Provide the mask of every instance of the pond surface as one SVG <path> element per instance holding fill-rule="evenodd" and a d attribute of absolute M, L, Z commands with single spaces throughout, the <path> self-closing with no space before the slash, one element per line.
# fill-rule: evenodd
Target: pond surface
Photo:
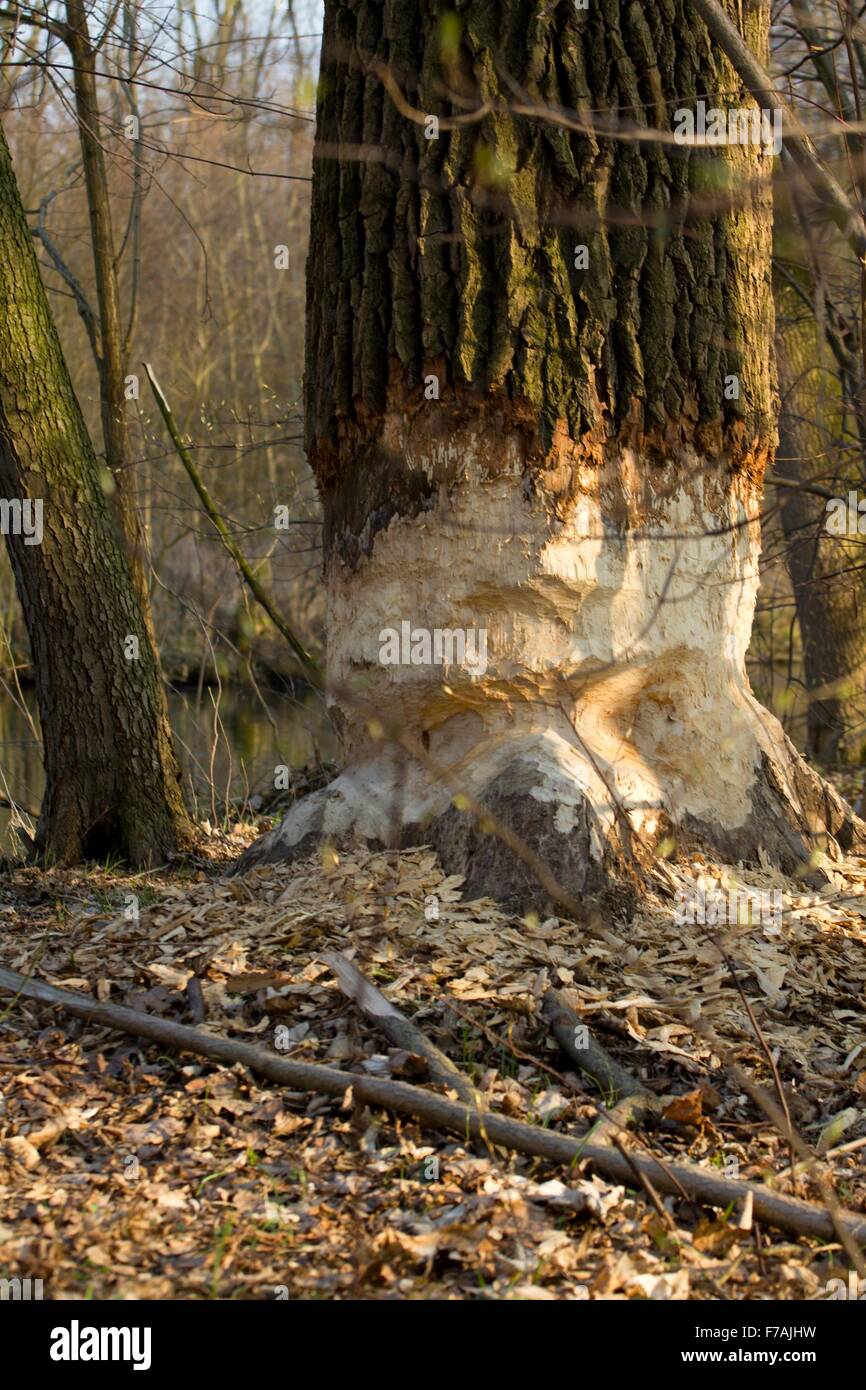
<path fill-rule="evenodd" d="M 204 688 L 168 692 L 169 710 L 187 798 L 201 818 L 219 822 L 224 802 L 273 793 L 275 767 L 283 765 L 294 771 L 336 756 L 336 742 L 320 701 L 312 692 L 300 692 L 294 696 L 263 689 L 261 698 L 251 689 L 238 687 Z M 33 691 L 24 691 L 24 703 L 0 690 L 0 794 L 29 810 L 38 811 L 44 788 L 38 716 Z M 10 827 L 10 812 L 0 807 L 0 853 L 7 854 L 21 847 Z"/>

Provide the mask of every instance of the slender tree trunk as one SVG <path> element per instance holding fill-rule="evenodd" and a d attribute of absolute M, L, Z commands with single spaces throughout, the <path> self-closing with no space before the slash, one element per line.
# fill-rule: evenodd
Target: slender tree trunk
<path fill-rule="evenodd" d="M 824 765 L 835 762 L 844 748 L 854 754 L 864 743 L 863 665 L 866 658 L 866 591 L 859 538 L 847 543 L 827 531 L 825 501 L 807 490 L 781 490 L 780 515 L 786 542 L 786 563 L 793 591 L 802 646 L 803 680 L 808 701 L 806 713 L 806 753 Z M 802 401 L 794 383 L 789 381 L 790 392 L 785 395 L 779 422 L 779 473 L 806 484 L 816 473 L 823 474 L 823 487 L 832 468 L 827 458 L 826 437 L 800 412 L 811 407 Z M 847 484 L 839 482 L 839 497 L 847 498 Z"/>
<path fill-rule="evenodd" d="M 866 714 L 863 668 L 866 657 L 866 577 L 861 536 L 839 537 L 828 531 L 825 499 L 804 489 L 782 489 L 780 493 L 780 517 L 786 541 L 785 559 L 793 591 L 802 648 L 803 680 L 808 701 L 806 716 L 806 753 L 821 764 L 833 763 L 843 751 L 856 754 L 863 745 L 863 721 Z M 847 354 L 838 334 L 834 339 L 838 371 L 838 389 L 820 359 L 821 323 L 801 324 L 802 307 L 784 286 L 779 289 L 793 309 L 793 323 L 776 337 L 781 394 L 778 473 L 807 484 L 814 479 L 847 500 L 848 490 L 864 478 L 863 469 L 851 466 L 839 432 L 843 416 L 852 423 L 866 457 L 866 421 L 863 410 L 860 355 L 856 350 Z"/>
<path fill-rule="evenodd" d="M 807 700 L 805 745 L 807 756 L 826 766 L 838 760 L 856 703 L 850 697 L 853 690 L 862 688 L 862 668 L 866 646 L 866 609 L 857 576 L 838 573 L 847 567 L 838 546 L 833 546 L 824 528 L 825 512 L 820 500 L 802 491 L 783 491 L 780 512 L 786 540 L 786 563 L 793 590 L 802 649 L 803 679 Z M 799 450 L 803 439 L 798 430 L 790 428 L 784 412 L 780 418 L 780 450 L 785 460 L 784 475 L 808 483 L 810 469 Z M 862 744 L 862 735 L 853 730 L 853 738 Z"/>
<path fill-rule="evenodd" d="M 763 474 L 776 440 L 770 257 L 772 153 L 754 142 L 711 149 L 586 133 L 592 121 L 672 131 L 676 109 L 754 107 L 686 0 L 525 3 L 491 0 L 409 7 L 401 0 L 326 0 L 308 272 L 306 447 L 323 497 L 328 595 L 328 677 L 350 764 L 331 787 L 298 805 L 242 862 L 296 855 L 322 836 L 431 841 L 471 890 L 524 900 L 533 874 L 453 792 L 481 802 L 549 865 L 569 892 L 596 891 L 627 867 L 636 845 L 709 843 L 735 859 L 765 852 L 789 870 L 804 866 L 827 828 L 851 838 L 851 813 L 812 774 L 750 690 L 744 667 L 757 585 Z M 766 56 L 769 0 L 731 8 L 756 54 Z M 426 754 L 403 766 L 382 736 L 415 737 Z M 484 661 L 460 661 L 455 631 L 479 647 L 486 633 Z"/>
<path fill-rule="evenodd" d="M 132 473 L 126 394 L 128 358 L 126 334 L 122 324 L 116 254 L 96 74 L 97 56 L 90 39 L 84 0 L 66 0 L 67 44 L 73 65 L 73 87 L 89 214 L 91 243 L 100 325 L 98 361 L 102 425 L 106 462 L 117 490 L 115 508 L 150 641 L 156 651 L 150 607 L 150 597 L 145 542 L 137 511 Z"/>
<path fill-rule="evenodd" d="M 5 138 L 0 128 L 0 482 L 8 522 L 7 544 L 31 643 L 43 737 L 46 785 L 37 834 L 37 853 L 45 860 L 60 863 L 115 854 L 137 864 L 158 862 L 184 842 L 191 830 L 182 799 L 163 692 L 123 549 L 119 544 L 99 480 L 97 463 L 69 377 L 40 275 Z M 13 520 L 30 508 L 30 536 Z"/>

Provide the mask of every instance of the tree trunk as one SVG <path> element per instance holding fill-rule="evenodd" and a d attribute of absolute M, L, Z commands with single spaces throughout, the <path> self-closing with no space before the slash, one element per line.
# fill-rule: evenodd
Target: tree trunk
<path fill-rule="evenodd" d="M 842 751 L 857 757 L 863 745 L 862 727 L 866 708 L 863 691 L 863 664 L 866 647 L 866 573 L 862 565 L 862 543 L 859 535 L 840 537 L 828 530 L 826 499 L 804 489 L 780 489 L 780 519 L 786 542 L 785 558 L 794 597 L 802 647 L 803 681 L 807 696 L 806 755 L 825 765 L 836 761 Z M 853 339 L 838 332 L 838 312 L 822 287 L 824 313 L 803 324 L 802 305 L 786 285 L 778 289 L 791 319 L 776 341 L 781 393 L 777 465 L 780 475 L 808 484 L 812 480 L 847 502 L 849 490 L 863 484 L 866 441 L 861 356 Z M 837 372 L 832 376 L 824 359 L 827 347 L 832 347 Z M 860 443 L 861 456 L 851 459 L 851 433 Z M 835 329 L 826 335 L 829 314 L 833 315 Z"/>
<path fill-rule="evenodd" d="M 183 804 L 163 692 L 124 553 L 116 536 L 100 484 L 96 460 L 68 374 L 40 275 L 4 134 L 0 128 L 0 474 L 9 553 L 31 643 L 43 737 L 46 787 L 37 833 L 36 853 L 44 860 L 63 863 L 115 855 L 137 864 L 160 862 L 187 838 L 190 827 Z M 30 508 L 30 536 L 14 519 Z M 35 523 L 42 506 L 42 540 Z"/>
<path fill-rule="evenodd" d="M 104 137 L 97 90 L 97 54 L 91 42 L 84 0 L 66 0 L 66 41 L 72 62 L 76 112 L 89 213 L 91 245 L 99 314 L 99 351 L 97 362 L 105 459 L 116 489 L 114 505 L 149 640 L 158 659 L 151 614 L 149 581 L 144 537 L 137 510 L 132 472 L 125 389 L 128 360 L 126 335 L 122 327 L 116 253 L 103 141 Z"/>
<path fill-rule="evenodd" d="M 570 893 L 594 892 L 625 874 L 636 850 L 675 838 L 679 851 L 701 841 L 736 859 L 764 851 L 790 871 L 806 865 L 827 829 L 849 839 L 858 828 L 845 805 L 812 774 L 750 690 L 744 669 L 757 585 L 763 475 L 775 442 L 770 258 L 772 153 L 754 144 L 699 149 L 637 136 L 673 126 L 675 108 L 754 106 L 686 0 L 592 0 L 591 5 L 484 0 L 414 9 L 399 0 L 326 0 L 308 274 L 306 435 L 324 506 L 330 695 L 344 731 L 349 767 L 327 790 L 303 801 L 241 864 L 299 854 L 320 837 L 430 841 L 471 891 L 527 901 L 534 874 L 454 792 L 479 800 L 547 863 Z M 401 624 L 439 634 L 444 658 L 456 630 L 487 650 L 485 661 L 431 660 L 422 637 L 390 662 Z M 765 57 L 769 3 L 746 5 L 744 38 Z M 383 739 L 416 737 L 426 756 L 403 761 Z M 587 134 L 591 122 L 631 127 L 628 139 Z"/>
<path fill-rule="evenodd" d="M 863 744 L 863 663 L 866 650 L 866 586 L 858 537 L 843 540 L 827 531 L 825 499 L 802 489 L 780 490 L 780 517 L 786 541 L 785 559 L 793 591 L 802 648 L 803 680 L 808 700 L 806 715 L 806 754 L 825 766 L 836 761 L 843 749 L 856 756 Z M 824 421 L 834 402 L 817 402 L 808 390 L 807 373 L 794 375 L 789 369 L 790 343 L 780 345 L 779 358 L 783 399 L 779 422 L 779 473 L 807 484 L 815 474 L 823 475 L 820 486 L 832 487 L 834 447 Z M 848 482 L 838 479 L 838 496 L 847 500 Z"/>

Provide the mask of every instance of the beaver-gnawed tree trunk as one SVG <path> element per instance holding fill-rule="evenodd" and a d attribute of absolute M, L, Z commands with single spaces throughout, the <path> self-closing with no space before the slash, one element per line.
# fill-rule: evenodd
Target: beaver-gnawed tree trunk
<path fill-rule="evenodd" d="M 0 489 L 16 531 L 7 533 L 7 544 L 31 644 L 43 740 L 46 786 L 38 824 L 36 850 L 41 859 L 59 864 L 113 855 L 137 864 L 160 862 L 189 836 L 190 826 L 183 803 L 163 692 L 130 575 L 100 484 L 94 452 L 70 380 L 40 275 L 5 138 L 0 127 Z M 39 541 L 35 505 L 31 508 L 29 538 L 15 521 L 23 502 L 42 503 L 42 535 Z"/>
<path fill-rule="evenodd" d="M 240 864 L 298 855 L 319 839 L 424 840 L 437 846 L 448 869 L 467 873 L 467 890 L 527 901 L 534 875 L 453 791 L 465 790 L 522 838 L 572 895 L 605 887 L 635 852 L 674 837 L 681 851 L 700 840 L 737 859 L 764 851 L 789 871 L 807 864 L 825 830 L 849 839 L 862 828 L 811 772 L 750 692 L 744 666 L 756 591 L 762 478 L 775 441 L 770 254 L 772 153 L 756 144 L 697 149 L 638 135 L 674 127 L 676 108 L 754 106 L 686 0 L 521 3 L 501 0 L 409 6 L 402 0 L 326 0 L 308 275 L 306 443 L 324 503 L 330 691 L 346 737 L 347 769 L 327 790 L 304 800 Z M 384 665 L 385 644 L 405 621 L 411 630 L 486 631 L 486 663 L 433 665 L 421 640 Z M 757 55 L 766 55 L 769 3 L 746 5 L 745 38 Z M 403 767 L 387 741 L 392 733 L 427 750 Z M 592 135 L 605 119 L 638 128 L 628 139 Z"/>

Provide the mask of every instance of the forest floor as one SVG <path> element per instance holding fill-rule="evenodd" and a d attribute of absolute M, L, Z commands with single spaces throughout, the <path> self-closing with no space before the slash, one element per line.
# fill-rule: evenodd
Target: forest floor
<path fill-rule="evenodd" d="M 224 872 L 256 831 L 239 825 L 230 834 L 204 833 L 198 858 L 168 871 L 130 876 L 108 870 L 42 872 L 7 862 L 0 873 L 0 964 L 56 984 L 274 1049 L 287 1057 L 426 1083 L 419 1058 L 389 1046 L 339 990 L 322 952 L 341 950 L 472 1077 L 493 1109 L 571 1134 L 588 1129 L 603 1098 L 557 1049 L 538 1010 L 544 989 L 555 985 L 619 1061 L 674 1104 L 675 1125 L 634 1136 L 638 1150 L 681 1159 L 821 1204 L 809 1173 L 791 1175 L 789 1146 L 729 1070 L 730 1057 L 772 1094 L 774 1058 L 793 1121 L 844 1205 L 862 1211 L 866 1197 L 866 859 L 845 860 L 819 895 L 769 869 L 736 872 L 699 860 L 671 867 L 671 882 L 782 893 L 782 917 L 706 930 L 677 922 L 673 897 L 647 895 L 632 922 L 605 920 L 589 931 L 566 920 L 511 917 L 490 901 L 463 902 L 459 878 L 446 878 L 430 850 L 348 853 L 229 879 Z M 0 995 L 0 1277 L 41 1278 L 46 1298 L 826 1299 L 829 1279 L 847 1279 L 848 1263 L 839 1243 L 787 1237 L 755 1222 L 741 1230 L 737 1215 L 667 1199 L 664 1218 L 642 1194 L 584 1173 L 458 1140 L 393 1116 L 263 1082 L 242 1068 L 223 1066 L 74 1020 L 47 1005 Z"/>

